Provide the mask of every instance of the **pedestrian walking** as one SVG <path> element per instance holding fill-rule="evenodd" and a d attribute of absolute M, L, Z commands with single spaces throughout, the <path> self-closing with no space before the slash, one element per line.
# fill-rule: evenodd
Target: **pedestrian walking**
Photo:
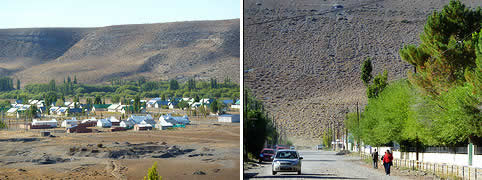
<path fill-rule="evenodd" d="M 378 168 L 378 153 L 376 148 L 372 154 L 373 166 L 374 169 L 376 169 Z"/>
<path fill-rule="evenodd" d="M 391 155 L 390 150 L 388 150 L 384 153 L 386 154 L 382 157 L 383 163 L 385 170 L 387 176 L 390 176 L 390 166 L 392 166 L 392 162 L 393 158 L 392 153 Z"/>

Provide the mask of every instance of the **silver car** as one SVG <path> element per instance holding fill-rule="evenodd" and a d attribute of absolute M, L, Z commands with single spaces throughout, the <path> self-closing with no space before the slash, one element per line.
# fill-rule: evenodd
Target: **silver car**
<path fill-rule="evenodd" d="M 272 165 L 272 174 L 275 175 L 279 172 L 297 172 L 299 176 L 301 173 L 301 166 L 303 157 L 300 157 L 298 152 L 295 150 L 282 149 L 284 150 L 278 150 L 273 160 Z"/>

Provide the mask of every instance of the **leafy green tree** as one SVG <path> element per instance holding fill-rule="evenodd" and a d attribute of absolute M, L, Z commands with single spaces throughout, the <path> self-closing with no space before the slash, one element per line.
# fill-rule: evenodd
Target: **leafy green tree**
<path fill-rule="evenodd" d="M 244 93 L 245 100 L 243 121 L 244 125 L 244 139 L 245 139 L 243 147 L 244 148 L 243 152 L 246 160 L 248 159 L 248 154 L 258 157 L 259 153 L 262 149 L 266 141 L 276 145 L 279 135 L 271 120 L 267 115 L 264 109 L 262 102 L 254 98 L 249 90 L 245 88 Z"/>
<path fill-rule="evenodd" d="M 163 179 L 159 175 L 157 171 L 157 163 L 156 161 L 150 169 L 149 167 L 148 174 L 148 175 L 144 177 L 144 180 L 159 180 Z"/>
<path fill-rule="evenodd" d="M 189 106 L 188 102 L 182 100 L 178 103 L 178 107 L 181 109 L 188 108 Z"/>
<path fill-rule="evenodd" d="M 218 103 L 216 99 L 214 99 L 214 100 L 211 104 L 210 106 L 211 110 L 211 112 L 216 113 L 217 113 L 219 109 L 218 108 Z"/>
<path fill-rule="evenodd" d="M 367 93 L 367 97 L 370 98 L 374 98 L 378 97 L 378 96 L 388 84 L 387 79 L 388 77 L 386 69 L 382 74 L 377 75 L 374 79 L 373 83 L 369 85 L 368 86 Z"/>
<path fill-rule="evenodd" d="M 372 68 L 371 58 L 367 58 L 363 63 L 361 69 L 361 78 L 365 86 L 368 87 L 369 84 L 372 78 L 372 72 L 373 66 Z"/>
<path fill-rule="evenodd" d="M 472 33 L 480 31 L 480 23 L 482 20 L 482 11 L 480 7 L 473 10 L 467 7 L 458 0 L 452 0 L 440 11 L 435 11 L 429 16 L 425 25 L 424 30 L 420 36 L 421 42 L 419 46 L 413 45 L 406 45 L 399 52 L 402 59 L 415 67 L 415 73 L 409 73 L 409 80 L 428 94 L 435 96 L 447 91 L 451 88 L 456 86 L 461 85 L 465 82 L 464 73 L 466 69 L 475 67 L 475 56 L 474 45 L 470 37 Z"/>
<path fill-rule="evenodd" d="M 113 97 L 112 95 L 111 102 L 114 103 L 119 103 L 120 101 L 120 96 L 116 95 L 114 95 Z"/>
<path fill-rule="evenodd" d="M 21 84 L 20 83 L 20 79 L 17 79 L 17 90 L 20 90 Z"/>

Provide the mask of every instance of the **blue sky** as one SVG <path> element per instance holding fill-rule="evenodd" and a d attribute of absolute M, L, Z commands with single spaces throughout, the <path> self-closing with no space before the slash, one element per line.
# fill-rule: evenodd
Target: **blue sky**
<path fill-rule="evenodd" d="M 202 20 L 212 20 L 240 18 L 240 0 L 2 0 L 0 4 L 0 29 L 11 28 L 52 27 L 97 27 L 124 24 L 134 24 L 153 23 L 183 21 Z"/>

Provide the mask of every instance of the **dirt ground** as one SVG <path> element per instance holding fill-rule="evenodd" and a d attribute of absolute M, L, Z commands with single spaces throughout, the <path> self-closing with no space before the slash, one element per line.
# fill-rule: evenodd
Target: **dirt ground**
<path fill-rule="evenodd" d="M 157 161 L 158 173 L 165 179 L 239 179 L 240 159 L 239 152 L 240 127 L 239 123 L 229 124 L 219 123 L 213 118 L 192 118 L 192 124 L 185 128 L 161 131 L 157 130 L 138 132 L 133 131 L 115 132 L 105 132 L 77 134 L 53 133 L 54 137 L 40 137 L 39 131 L 0 131 L 0 179 L 142 179 L 147 173 L 148 169 Z"/>

